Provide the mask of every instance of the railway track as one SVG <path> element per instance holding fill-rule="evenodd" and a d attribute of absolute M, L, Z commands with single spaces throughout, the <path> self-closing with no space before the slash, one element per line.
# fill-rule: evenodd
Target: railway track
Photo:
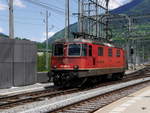
<path fill-rule="evenodd" d="M 58 108 L 54 110 L 52 110 L 46 113 L 59 113 L 57 112 L 62 113 L 92 113 L 101 108 L 119 99 L 129 95 L 130 94 L 136 92 L 136 91 L 141 89 L 147 86 L 148 85 L 150 85 L 150 80 L 146 81 L 140 82 L 139 83 L 130 85 L 129 86 L 114 90 L 110 92 L 96 96 L 90 98 L 77 102 L 74 103 L 63 107 L 62 108 Z M 149 76 L 150 75 L 149 70 L 150 69 L 146 69 L 144 73 L 143 72 L 143 71 L 138 73 L 143 74 L 145 73 L 146 76 Z M 137 74 L 135 73 L 134 73 L 135 75 Z"/>
<path fill-rule="evenodd" d="M 121 90 L 116 90 L 109 93 L 104 94 L 94 97 L 87 99 L 86 100 L 75 103 L 61 108 L 47 112 L 48 113 L 92 113 L 101 108 L 119 99 L 129 95 L 130 94 L 136 92 L 136 91 L 141 89 L 147 86 L 148 85 L 150 85 L 150 82 L 145 82 L 147 83 L 142 83 L 135 85 L 120 89 Z"/>
<path fill-rule="evenodd" d="M 94 88 L 102 87 L 108 85 L 116 84 L 125 82 L 131 80 L 135 79 L 142 78 L 142 76 L 137 75 L 142 72 L 140 71 L 135 73 L 131 76 L 133 77 L 125 77 L 125 79 L 118 81 L 111 81 L 105 82 L 99 85 L 96 85 L 95 87 L 84 89 L 78 89 L 78 88 L 66 90 L 57 90 L 54 88 L 47 89 L 43 91 L 39 91 L 30 93 L 28 93 L 17 95 L 2 97 L 0 97 L 0 109 L 7 109 L 21 105 L 38 101 L 41 101 L 47 98 L 48 99 L 58 96 L 74 93 L 76 93 L 82 91 L 87 91 Z M 67 107 L 66 107 L 62 109 L 64 110 L 60 109 L 57 110 L 52 112 L 56 112 L 61 110 L 61 112 L 66 112 L 66 108 L 68 109 L 68 105 Z M 78 106 L 78 105 L 82 103 L 81 101 L 80 103 L 76 103 L 77 105 Z M 148 75 L 143 76 L 146 77 L 150 75 Z M 92 103 L 94 102 L 91 102 L 89 99 L 90 103 Z M 73 107 L 74 108 L 77 108 L 75 107 L 74 106 L 73 104 Z M 93 99 L 95 98 L 97 97 L 93 97 Z M 149 70 L 146 71 L 149 72 Z M 98 108 L 100 107 L 98 106 L 97 106 Z M 79 108 L 77 106 L 78 110 Z M 94 99 L 97 100 L 99 99 Z M 86 105 L 85 103 L 84 105 Z M 89 109 L 88 107 L 87 109 Z M 70 107 L 69 108 L 70 110 Z M 72 111 L 72 108 L 71 109 Z"/>
<path fill-rule="evenodd" d="M 45 98 L 51 98 L 55 96 L 67 94 L 72 93 L 77 91 L 77 89 L 62 90 L 58 90 L 51 88 L 52 89 L 48 89 L 40 91 L 33 92 L 27 93 L 16 95 L 1 97 L 0 98 L 0 109 L 6 109 L 11 108 L 16 106 L 21 105 L 28 103 L 34 102 L 36 101 L 40 101 L 44 99 Z"/>

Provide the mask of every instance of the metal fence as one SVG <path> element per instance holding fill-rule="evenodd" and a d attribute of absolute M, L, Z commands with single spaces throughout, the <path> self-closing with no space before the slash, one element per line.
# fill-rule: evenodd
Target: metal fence
<path fill-rule="evenodd" d="M 23 40 L 5 39 L 0 39 L 0 88 L 6 88 L 14 86 L 20 86 L 32 84 L 36 83 L 37 79 L 36 68 L 36 58 L 37 52 L 36 45 L 34 42 Z"/>

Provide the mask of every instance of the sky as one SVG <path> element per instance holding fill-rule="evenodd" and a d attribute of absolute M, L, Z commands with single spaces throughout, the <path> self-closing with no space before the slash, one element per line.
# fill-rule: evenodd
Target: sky
<path fill-rule="evenodd" d="M 42 7 L 36 5 L 29 2 L 28 1 L 30 0 L 14 0 L 14 23 L 15 37 L 27 38 L 33 41 L 43 42 L 46 38 L 45 37 L 45 15 L 46 9 Z M 53 35 L 57 32 L 64 28 L 65 24 L 65 18 L 64 14 L 65 8 L 65 0 L 37 0 L 45 3 L 52 9 L 50 10 L 49 11 L 49 37 Z M 8 0 L 0 0 L 0 32 L 8 35 Z M 110 0 L 110 2 L 109 6 L 110 10 L 114 9 L 132 0 Z M 70 0 L 70 7 L 71 11 L 70 12 L 71 14 L 76 13 L 77 13 L 77 0 Z M 73 23 L 77 22 L 77 15 L 76 17 L 75 15 L 70 17 L 71 19 L 71 23 Z"/>

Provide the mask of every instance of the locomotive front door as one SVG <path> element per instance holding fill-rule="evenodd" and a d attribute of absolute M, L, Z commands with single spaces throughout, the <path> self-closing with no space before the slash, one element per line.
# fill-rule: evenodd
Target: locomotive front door
<path fill-rule="evenodd" d="M 91 44 L 89 47 L 89 59 L 90 67 L 94 68 L 92 67 L 94 67 L 96 63 L 96 59 L 93 55 L 93 50 Z"/>

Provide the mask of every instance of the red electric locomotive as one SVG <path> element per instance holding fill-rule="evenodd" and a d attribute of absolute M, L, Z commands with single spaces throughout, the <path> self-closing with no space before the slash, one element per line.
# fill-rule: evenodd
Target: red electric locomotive
<path fill-rule="evenodd" d="M 122 48 L 118 48 L 110 44 L 93 41 L 82 39 L 74 39 L 70 41 L 67 41 L 63 40 L 57 41 L 53 44 L 53 52 L 51 60 L 52 73 L 52 77 L 55 85 L 58 86 L 64 86 L 66 87 L 74 85 L 74 86 L 83 84 L 84 82 L 88 80 L 92 80 L 96 77 L 96 80 L 103 78 L 111 77 L 116 79 L 120 79 L 123 77 L 126 67 L 126 61 L 125 52 Z"/>

